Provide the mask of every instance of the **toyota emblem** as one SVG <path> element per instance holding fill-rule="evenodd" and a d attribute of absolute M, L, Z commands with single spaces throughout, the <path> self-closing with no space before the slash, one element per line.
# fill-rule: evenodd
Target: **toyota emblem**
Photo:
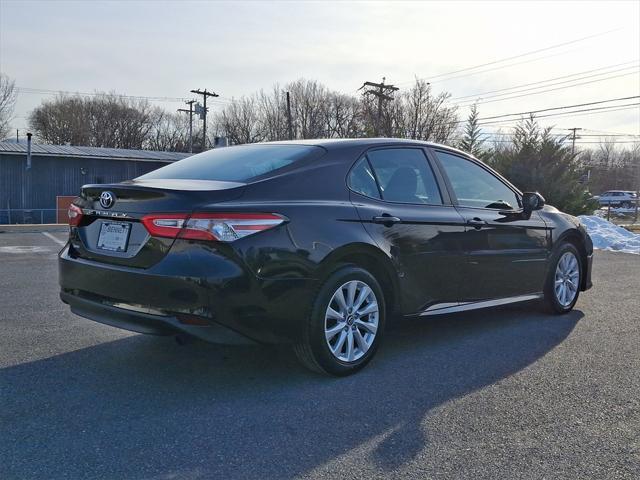
<path fill-rule="evenodd" d="M 112 192 L 106 191 L 105 191 L 101 193 L 99 200 L 101 206 L 106 209 L 112 207 L 115 201 L 115 196 Z"/>

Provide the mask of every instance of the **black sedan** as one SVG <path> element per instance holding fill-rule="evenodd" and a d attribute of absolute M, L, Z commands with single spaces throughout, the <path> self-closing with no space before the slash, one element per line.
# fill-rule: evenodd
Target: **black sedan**
<path fill-rule="evenodd" d="M 267 143 L 214 149 L 177 162 L 130 181 L 107 185 L 85 185 L 70 210 L 70 238 L 59 257 L 61 297 L 78 316 L 141 333 L 192 336 L 216 343 L 291 342 L 300 360 L 310 369 L 340 376 L 359 370 L 371 360 L 382 340 L 386 320 L 396 315 L 428 316 L 538 299 L 550 312 L 561 314 L 572 310 L 580 292 L 591 287 L 592 242 L 579 220 L 545 204 L 538 193 L 521 193 L 503 177 L 473 157 L 445 146 L 416 141 L 389 139 L 359 139 Z"/>

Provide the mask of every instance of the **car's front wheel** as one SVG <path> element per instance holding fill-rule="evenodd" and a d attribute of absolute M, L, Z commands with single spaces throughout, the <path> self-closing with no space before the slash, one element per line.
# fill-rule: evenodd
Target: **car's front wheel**
<path fill-rule="evenodd" d="M 550 312 L 560 314 L 566 313 L 572 310 L 578 299 L 582 277 L 582 266 L 579 253 L 575 246 L 570 243 L 563 243 L 556 251 L 553 255 L 544 290 L 544 302 L 546 307 Z"/>
<path fill-rule="evenodd" d="M 333 273 L 323 284 L 317 294 L 300 340 L 294 347 L 297 356 L 306 367 L 318 372 L 340 376 L 348 375 L 361 369 L 371 360 L 379 345 L 383 334 L 385 321 L 385 304 L 382 290 L 377 280 L 366 270 L 353 266 L 344 266 Z"/>

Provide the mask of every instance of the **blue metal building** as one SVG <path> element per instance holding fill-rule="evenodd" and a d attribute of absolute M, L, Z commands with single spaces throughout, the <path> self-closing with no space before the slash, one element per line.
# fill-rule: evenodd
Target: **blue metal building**
<path fill-rule="evenodd" d="M 29 168 L 27 155 L 28 147 L 27 143 L 12 141 L 0 141 L 0 223 L 54 223 L 56 219 L 56 196 L 76 196 L 84 184 L 118 182 L 136 177 L 188 156 L 184 153 L 90 147 L 31 144 L 31 164 Z"/>

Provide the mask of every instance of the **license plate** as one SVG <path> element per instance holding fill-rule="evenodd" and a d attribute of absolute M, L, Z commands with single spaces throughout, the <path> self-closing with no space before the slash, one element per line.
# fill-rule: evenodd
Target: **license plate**
<path fill-rule="evenodd" d="M 97 244 L 97 248 L 114 252 L 126 252 L 130 232 L 131 224 L 115 222 L 103 222 L 101 226 Z"/>

